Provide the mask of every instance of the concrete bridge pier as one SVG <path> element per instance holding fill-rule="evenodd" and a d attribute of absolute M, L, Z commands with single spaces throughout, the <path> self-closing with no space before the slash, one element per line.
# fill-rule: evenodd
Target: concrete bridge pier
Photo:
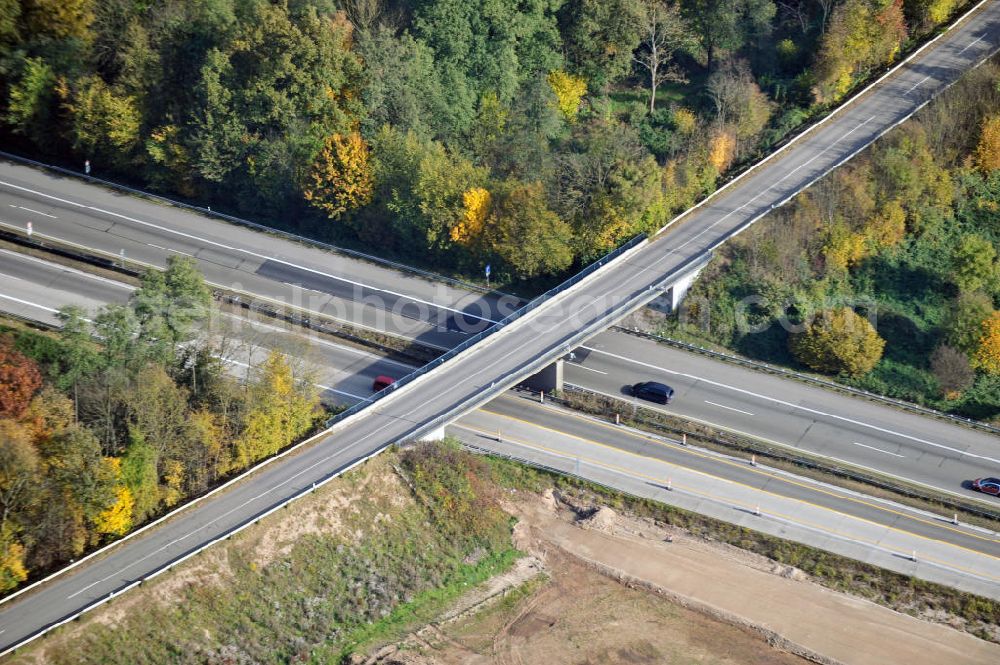
<path fill-rule="evenodd" d="M 420 441 L 442 441 L 445 437 L 445 429 L 446 425 L 441 425 L 433 430 L 422 434 L 419 438 Z"/>
<path fill-rule="evenodd" d="M 548 392 L 553 391 L 562 391 L 564 383 L 564 362 L 562 358 L 559 359 L 547 366 L 537 373 L 527 378 L 521 385 L 531 390 Z"/>
<path fill-rule="evenodd" d="M 681 276 L 671 284 L 663 299 L 666 300 L 671 312 L 676 312 L 679 306 L 695 281 L 704 268 L 709 262 L 712 254 L 708 254 L 704 259 L 700 261 L 687 272 Z"/>

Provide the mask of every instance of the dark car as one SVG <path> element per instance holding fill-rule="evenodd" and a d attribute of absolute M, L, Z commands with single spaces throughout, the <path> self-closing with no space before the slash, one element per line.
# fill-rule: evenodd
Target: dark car
<path fill-rule="evenodd" d="M 972 481 L 972 488 L 977 491 L 996 496 L 1000 496 L 1000 479 L 991 477 L 977 479 Z"/>
<path fill-rule="evenodd" d="M 378 392 L 386 388 L 395 383 L 395 379 L 391 377 L 383 375 L 380 375 L 375 378 L 373 382 L 372 389 L 374 392 Z"/>
<path fill-rule="evenodd" d="M 669 386 L 662 383 L 649 381 L 638 383 L 632 386 L 632 396 L 661 404 L 667 404 L 671 402 L 675 391 Z"/>

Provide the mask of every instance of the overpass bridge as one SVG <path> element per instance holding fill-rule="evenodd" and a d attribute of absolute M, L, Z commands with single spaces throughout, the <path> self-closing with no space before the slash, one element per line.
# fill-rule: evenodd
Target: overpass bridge
<path fill-rule="evenodd" d="M 651 239 L 637 238 L 548 293 L 393 386 L 340 415 L 326 432 L 236 479 L 180 511 L 135 532 L 125 540 L 6 600 L 0 607 L 0 650 L 6 651 L 136 585 L 266 515 L 394 443 L 428 435 L 539 370 L 606 327 L 674 286 L 677 293 L 710 252 L 899 124 L 966 71 L 1000 49 L 1000 2 L 986 0 L 968 17 L 837 112 L 696 207 L 675 220 Z"/>

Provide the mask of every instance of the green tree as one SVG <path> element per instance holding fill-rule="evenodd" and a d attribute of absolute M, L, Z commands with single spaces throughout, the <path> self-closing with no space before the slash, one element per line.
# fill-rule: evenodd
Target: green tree
<path fill-rule="evenodd" d="M 478 100 L 485 94 L 496 94 L 503 103 L 510 102 L 522 81 L 539 73 L 561 68 L 560 42 L 555 13 L 560 3 L 554 0 L 424 0 L 416 4 L 413 23 L 415 34 L 432 48 L 450 103 L 467 105 L 470 100 Z"/>
<path fill-rule="evenodd" d="M 195 332 L 209 317 L 212 295 L 193 258 L 184 256 L 170 256 L 167 261 L 166 271 L 147 270 L 143 275 L 140 287 L 132 295 L 131 302 L 140 330 L 140 337 L 160 358 L 169 359 L 176 352 L 179 345 L 189 341 L 194 337 Z"/>
<path fill-rule="evenodd" d="M 570 70 L 584 78 L 592 92 L 604 93 L 610 85 L 628 74 L 631 70 L 633 53 L 639 45 L 643 13 L 642 4 L 637 0 L 569 0 L 562 5 L 559 15 L 564 47 Z"/>
<path fill-rule="evenodd" d="M 961 238 L 952 256 L 952 278 L 961 291 L 966 292 L 976 291 L 987 285 L 991 285 L 1000 277 L 1000 273 L 995 262 L 997 253 L 992 243 L 987 239 L 975 234 L 967 234 Z"/>
<path fill-rule="evenodd" d="M 803 332 L 794 334 L 789 337 L 790 350 L 800 362 L 818 371 L 857 377 L 868 373 L 881 358 L 885 343 L 868 321 L 849 308 L 822 311 L 808 324 Z"/>
<path fill-rule="evenodd" d="M 993 307 L 991 297 L 981 292 L 966 292 L 960 294 L 953 306 L 948 321 L 946 332 L 946 338 L 950 344 L 970 356 L 974 353 L 978 346 L 983 330 L 983 323 L 993 314 Z"/>
<path fill-rule="evenodd" d="M 362 96 L 366 112 L 361 122 L 367 136 L 373 135 L 384 125 L 391 125 L 404 133 L 410 131 L 425 139 L 454 136 L 454 128 L 470 126 L 475 109 L 471 99 L 465 105 L 449 106 L 446 101 L 448 95 L 442 85 L 431 48 L 407 33 L 397 36 L 389 28 L 382 26 L 371 35 L 360 40 L 357 48 L 366 68 Z"/>
<path fill-rule="evenodd" d="M 495 197 L 487 227 L 489 250 L 500 258 L 504 267 L 517 278 L 524 279 L 543 274 L 557 274 L 569 267 L 573 259 L 571 245 L 572 229 L 547 207 L 544 189 L 541 183 L 507 183 Z"/>
<path fill-rule="evenodd" d="M 776 13 L 776 5 L 770 0 L 686 0 L 685 11 L 705 52 L 708 71 L 714 71 L 720 51 L 738 50 L 748 42 L 766 35 L 770 33 L 771 22 Z"/>
<path fill-rule="evenodd" d="M 486 185 L 487 170 L 473 165 L 469 160 L 450 153 L 440 143 L 424 140 L 412 133 L 403 134 L 388 126 L 380 132 L 373 142 L 377 191 L 376 198 L 388 213 L 398 242 L 412 251 L 417 247 L 439 254 L 452 248 L 451 229 L 463 221 L 465 211 L 464 192 Z"/>
<path fill-rule="evenodd" d="M 40 147 L 49 147 L 53 144 L 52 137 L 53 113 L 56 103 L 55 87 L 56 77 L 51 67 L 42 58 L 26 58 L 23 62 L 23 70 L 19 80 L 10 86 L 9 97 L 5 117 L 6 122 L 12 127 L 14 132 L 23 135 Z"/>
<path fill-rule="evenodd" d="M 137 428 L 131 428 L 130 439 L 121 462 L 121 478 L 123 483 L 129 490 L 134 500 L 132 515 L 133 521 L 137 524 L 143 523 L 156 512 L 160 502 L 157 467 L 159 456 L 157 450 L 146 442 L 145 438 Z"/>
<path fill-rule="evenodd" d="M 197 109 L 190 136 L 191 162 L 200 177 L 224 190 L 250 210 L 283 214 L 299 200 L 300 190 L 297 186 L 328 135 L 348 131 L 359 111 L 360 61 L 351 48 L 351 27 L 340 14 L 319 14 L 314 7 L 308 7 L 292 17 L 284 4 L 252 2 L 236 4 L 237 15 L 231 38 L 206 52 L 193 106 Z"/>
<path fill-rule="evenodd" d="M 622 241 L 636 234 L 654 229 L 665 220 L 666 212 L 661 184 L 661 172 L 655 160 L 642 145 L 633 129 L 613 122 L 595 121 L 577 129 L 570 151 L 561 156 L 555 184 L 555 209 L 561 218 L 571 222 L 576 236 L 577 252 L 585 260 L 591 260 L 615 247 Z"/>

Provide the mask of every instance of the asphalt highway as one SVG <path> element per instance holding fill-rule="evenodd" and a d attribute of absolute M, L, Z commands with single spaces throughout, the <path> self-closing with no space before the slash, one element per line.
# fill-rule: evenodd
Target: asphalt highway
<path fill-rule="evenodd" d="M 193 256 L 210 285 L 251 294 L 256 298 L 312 312 L 374 330 L 389 332 L 447 349 L 513 311 L 519 301 L 494 294 L 484 295 L 407 272 L 246 228 L 180 208 L 160 204 L 81 181 L 7 161 L 0 161 L 0 228 L 24 232 L 30 222 L 33 238 L 86 248 L 115 259 L 124 256 L 127 260 L 163 268 L 170 256 Z"/>
<path fill-rule="evenodd" d="M 917 108 L 931 94 L 1000 47 L 1000 3 L 990 2 L 971 20 L 957 26 L 909 64 L 790 147 L 694 211 L 655 241 L 639 247 L 428 373 L 396 389 L 367 408 L 339 421 L 324 437 L 255 471 L 252 476 L 174 516 L 166 525 L 140 533 L 130 541 L 0 607 L 0 645 L 13 644 L 139 580 L 189 552 L 211 542 L 357 462 L 396 442 L 434 430 L 496 396 L 511 384 L 606 327 L 624 313 L 647 300 L 652 292 L 691 262 L 844 161 Z"/>
<path fill-rule="evenodd" d="M 701 449 L 593 419 L 583 415 L 507 395 L 460 419 L 448 428 L 449 433 L 480 449 L 529 461 L 665 503 L 792 540 L 802 542 L 900 572 L 1000 599 L 1000 534 L 951 522 L 945 517 L 847 491 Z"/>

